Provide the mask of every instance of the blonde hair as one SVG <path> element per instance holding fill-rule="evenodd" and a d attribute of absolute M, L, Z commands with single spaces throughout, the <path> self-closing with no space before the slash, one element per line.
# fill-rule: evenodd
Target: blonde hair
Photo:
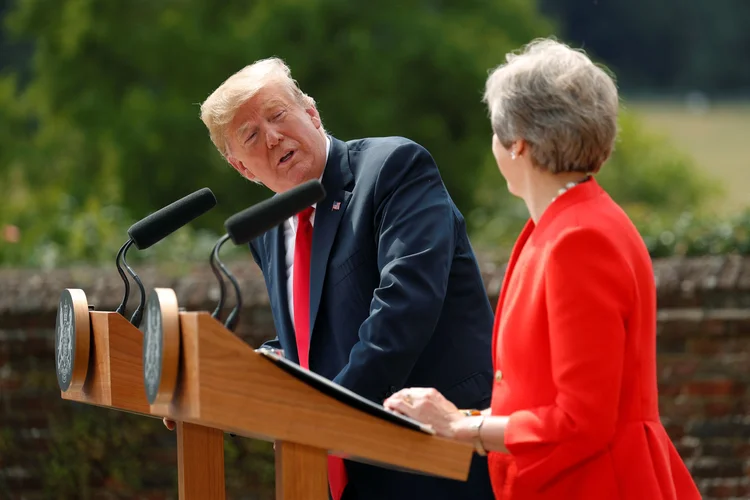
<path fill-rule="evenodd" d="M 290 96 L 305 108 L 315 107 L 314 99 L 302 91 L 295 80 L 291 76 L 291 72 L 288 66 L 281 59 L 274 57 L 257 61 L 243 68 L 228 78 L 200 105 L 200 118 L 207 127 L 212 142 L 225 158 L 230 155 L 227 133 L 227 127 L 233 119 L 239 107 L 256 95 L 262 88 L 274 84 L 288 92 Z"/>
<path fill-rule="evenodd" d="M 524 139 L 528 145 L 533 165 L 553 173 L 570 172 L 596 173 L 612 152 L 616 136 L 619 99 L 615 82 L 605 69 L 593 63 L 582 50 L 575 50 L 553 39 L 537 39 L 528 44 L 518 53 L 506 54 L 506 63 L 494 69 L 488 77 L 483 100 L 488 105 L 493 132 L 507 150 L 515 140 Z"/>

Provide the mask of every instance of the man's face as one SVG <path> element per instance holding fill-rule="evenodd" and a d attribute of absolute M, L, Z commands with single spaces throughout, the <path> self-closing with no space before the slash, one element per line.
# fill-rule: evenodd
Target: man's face
<path fill-rule="evenodd" d="M 279 194 L 309 180 L 321 178 L 325 165 L 326 142 L 317 110 L 313 107 L 306 109 L 290 95 L 289 91 L 278 85 L 269 85 L 258 92 L 255 96 L 240 107 L 228 129 L 228 135 L 230 151 L 228 161 L 246 179 L 258 181 Z"/>

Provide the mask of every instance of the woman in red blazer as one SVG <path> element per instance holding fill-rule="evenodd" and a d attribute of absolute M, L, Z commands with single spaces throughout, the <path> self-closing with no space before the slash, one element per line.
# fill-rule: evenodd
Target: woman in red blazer
<path fill-rule="evenodd" d="M 626 215 L 592 177 L 610 156 L 617 131 L 618 92 L 612 78 L 580 52 L 552 40 L 539 40 L 528 45 L 520 54 L 513 54 L 489 76 L 485 94 L 493 127 L 493 154 L 511 193 L 523 199 L 531 216 L 513 248 L 497 307 L 493 336 L 495 377 L 491 407 L 482 411 L 460 411 L 433 389 L 412 388 L 399 391 L 384 403 L 386 407 L 431 425 L 441 435 L 473 443 L 478 453 L 489 452 L 489 466 L 496 498 L 506 500 L 558 499 L 699 500 L 699 491 L 660 422 L 657 393 L 655 340 L 656 296 L 651 260 L 640 235 Z"/>

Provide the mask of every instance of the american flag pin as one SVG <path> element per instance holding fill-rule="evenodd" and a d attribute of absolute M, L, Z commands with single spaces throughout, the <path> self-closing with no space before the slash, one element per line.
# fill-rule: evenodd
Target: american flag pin
<path fill-rule="evenodd" d="M 341 205 L 341 202 L 337 201 L 333 203 L 332 207 L 332 211 L 336 211 L 340 209 Z"/>

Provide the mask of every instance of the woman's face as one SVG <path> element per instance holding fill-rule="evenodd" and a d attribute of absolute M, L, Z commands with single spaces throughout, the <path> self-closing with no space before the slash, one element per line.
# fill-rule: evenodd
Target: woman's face
<path fill-rule="evenodd" d="M 523 180 L 521 163 L 518 157 L 514 159 L 511 155 L 511 151 L 505 148 L 500 142 L 495 133 L 492 137 L 492 151 L 501 174 L 505 178 L 509 192 L 518 197 L 522 191 Z"/>

